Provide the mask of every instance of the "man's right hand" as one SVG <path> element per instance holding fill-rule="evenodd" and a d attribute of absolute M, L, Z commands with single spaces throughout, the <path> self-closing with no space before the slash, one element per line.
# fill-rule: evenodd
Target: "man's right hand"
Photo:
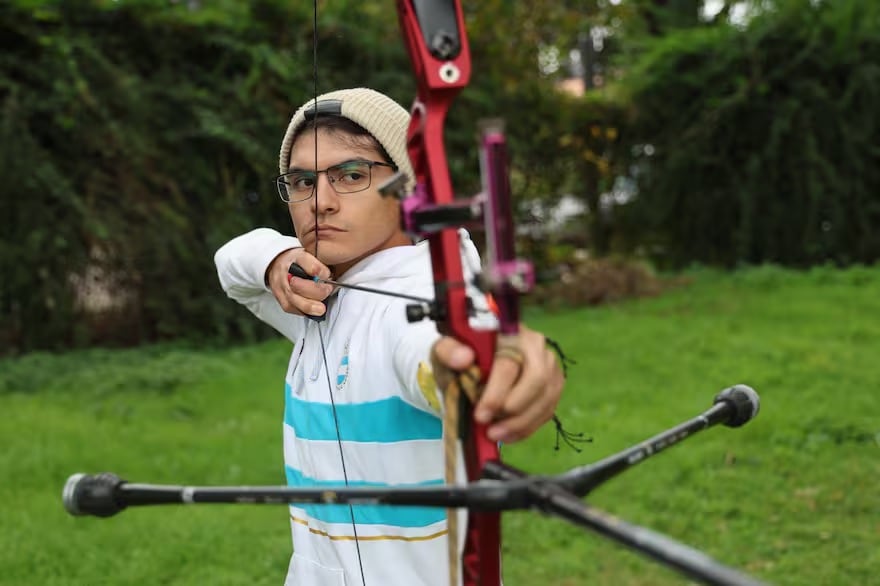
<path fill-rule="evenodd" d="M 297 263 L 310 275 L 325 279 L 331 279 L 331 270 L 303 248 L 295 248 L 284 251 L 273 259 L 266 271 L 266 283 L 284 311 L 290 313 L 298 315 L 323 315 L 327 309 L 323 301 L 333 292 L 333 286 L 291 276 L 288 271 L 291 263 Z"/>

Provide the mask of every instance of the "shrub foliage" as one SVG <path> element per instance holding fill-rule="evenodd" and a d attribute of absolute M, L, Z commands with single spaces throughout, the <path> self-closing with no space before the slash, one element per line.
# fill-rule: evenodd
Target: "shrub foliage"
<path fill-rule="evenodd" d="M 828 262 L 840 264 L 876 261 L 880 252 L 880 4 L 858 0 L 810 1 L 780 1 L 742 30 L 731 26 L 690 29 L 661 38 L 625 78 L 637 116 L 632 131 L 639 195 L 636 205 L 630 206 L 628 222 L 638 230 L 633 240 L 667 264 L 679 266 L 696 261 L 724 265 L 771 262 L 798 267 Z"/>
<path fill-rule="evenodd" d="M 313 93 L 313 5 L 279 0 L 205 2 L 70 0 L 12 0 L 0 10 L 0 214 L 0 353 L 100 344 L 129 344 L 173 338 L 224 340 L 261 337 L 267 331 L 218 291 L 212 253 L 229 238 L 258 225 L 290 232 L 290 222 L 271 185 L 278 144 L 292 110 Z M 587 243 L 600 254 L 638 249 L 668 267 L 698 262 L 723 265 L 768 262 L 789 265 L 869 263 L 880 257 L 880 4 L 851 0 L 778 0 L 744 29 L 726 25 L 658 28 L 649 39 L 617 39 L 621 63 L 607 66 L 608 80 L 623 79 L 581 99 L 560 94 L 536 67 L 536 48 L 577 34 L 578 22 L 589 24 L 598 5 L 545 0 L 517 3 L 494 1 L 469 5 L 468 20 L 475 75 L 450 115 L 446 138 L 454 182 L 466 196 L 478 189 L 474 134 L 478 118 L 490 115 L 507 118 L 514 188 L 522 199 L 553 201 L 564 192 L 580 197 L 587 211 L 580 224 L 560 232 L 573 246 Z M 361 85 L 376 87 L 407 105 L 415 89 L 390 2 L 321 2 L 317 34 L 319 91 Z M 552 236 L 533 251 L 540 266 L 557 246 Z"/>
<path fill-rule="evenodd" d="M 253 334 L 253 321 L 219 293 L 211 256 L 227 238 L 261 224 L 290 232 L 290 222 L 271 185 L 279 143 L 292 109 L 312 95 L 312 8 L 289 2 L 225 3 L 214 9 L 189 10 L 186 5 L 144 1 L 132 3 L 15 3 L 0 11 L 0 167 L 4 176 L 0 213 L 5 222 L 0 261 L 0 346 L 8 349 L 53 348 L 93 343 L 128 343 L 184 336 L 239 337 Z M 339 61 L 334 51 L 345 54 L 350 72 L 383 71 L 395 79 L 404 77 L 401 54 L 378 50 L 381 41 L 342 34 L 330 15 L 319 33 L 335 39 L 322 45 L 327 62 Z M 364 74 L 346 77 L 329 66 L 321 71 L 321 86 L 364 83 Z M 350 44 L 354 38 L 376 45 L 370 51 Z"/>

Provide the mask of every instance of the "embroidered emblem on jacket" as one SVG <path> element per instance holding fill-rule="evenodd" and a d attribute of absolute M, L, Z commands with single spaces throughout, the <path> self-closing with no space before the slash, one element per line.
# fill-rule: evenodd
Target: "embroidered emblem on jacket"
<path fill-rule="evenodd" d="M 347 342 L 345 346 L 343 356 L 337 369 L 336 378 L 336 386 L 337 390 L 341 390 L 344 386 L 348 379 L 350 365 L 349 350 L 349 342 Z"/>
<path fill-rule="evenodd" d="M 420 362 L 418 367 L 417 376 L 417 383 L 423 395 L 433 410 L 440 413 L 441 409 L 436 383 L 431 369 L 425 362 Z"/>

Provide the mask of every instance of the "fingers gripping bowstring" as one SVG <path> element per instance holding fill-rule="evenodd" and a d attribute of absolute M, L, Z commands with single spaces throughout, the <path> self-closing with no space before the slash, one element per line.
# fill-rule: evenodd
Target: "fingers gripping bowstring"
<path fill-rule="evenodd" d="M 328 395 L 333 416 L 344 484 L 347 488 L 350 484 L 348 477 L 338 417 L 328 363 L 325 343 L 321 325 L 329 310 L 329 303 L 326 303 L 324 315 L 312 320 L 315 324 L 318 332 Z M 313 115 L 312 119 L 314 150 L 314 168 L 318 170 L 318 0 L 313 0 L 313 44 L 312 48 L 313 66 Z M 353 504 L 348 505 L 362 586 L 366 586 L 365 575 L 354 513 Z M 314 203 L 314 231 L 315 235 L 314 250 L 314 256 L 318 259 L 319 226 L 318 191 L 320 178 L 318 175 L 313 190 Z"/>

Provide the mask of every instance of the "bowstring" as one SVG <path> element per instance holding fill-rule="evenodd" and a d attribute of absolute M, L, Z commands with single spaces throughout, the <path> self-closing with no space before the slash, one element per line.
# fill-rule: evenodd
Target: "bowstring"
<path fill-rule="evenodd" d="M 313 119 L 314 161 L 315 169 L 318 170 L 318 130 L 317 126 L 318 112 L 318 40 L 317 36 L 318 24 L 318 0 L 313 0 L 313 44 L 312 48 L 313 58 L 313 108 L 314 112 Z M 316 259 L 318 256 L 318 242 L 319 238 L 318 215 L 318 184 L 321 177 L 317 174 L 313 190 L 314 204 L 314 218 L 315 222 L 314 227 L 315 232 L 314 253 Z"/>
<path fill-rule="evenodd" d="M 323 333 L 321 327 L 322 320 L 314 320 L 318 332 L 328 394 L 335 425 L 337 444 L 339 451 L 344 483 L 346 487 L 350 486 L 346 465 L 338 417 L 328 363 Z M 313 44 L 312 48 L 313 66 L 313 107 L 314 111 L 313 124 L 314 159 L 315 170 L 318 169 L 318 33 L 318 0 L 313 0 Z M 348 505 L 362 586 L 366 586 L 365 575 L 354 513 L 353 506 L 350 502 Z M 318 259 L 319 226 L 318 199 L 318 192 L 320 176 L 317 176 L 313 191 L 314 203 L 314 228 L 315 232 L 314 257 Z M 324 319 L 329 309 L 329 304 L 325 302 L 325 310 Z"/>

